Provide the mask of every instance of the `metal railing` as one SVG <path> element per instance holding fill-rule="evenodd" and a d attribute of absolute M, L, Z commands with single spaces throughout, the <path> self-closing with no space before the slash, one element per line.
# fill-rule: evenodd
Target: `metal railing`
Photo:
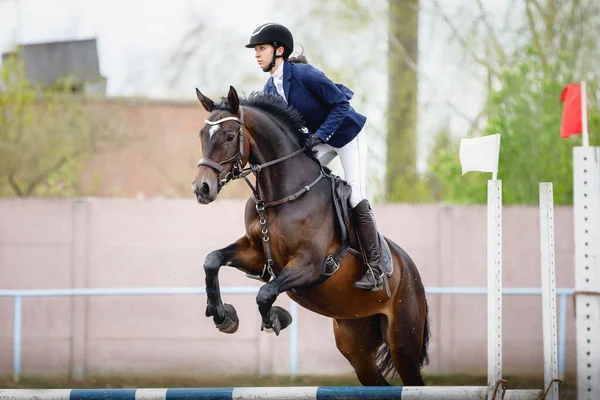
<path fill-rule="evenodd" d="M 76 296 L 113 296 L 166 295 L 206 295 L 205 287 L 172 287 L 170 288 L 106 288 L 58 289 L 20 290 L 0 290 L 0 297 L 14 297 L 14 320 L 13 331 L 14 335 L 13 348 L 13 378 L 17 382 L 21 374 L 22 348 L 22 303 L 24 297 L 53 297 Z M 556 294 L 559 298 L 558 319 L 558 352 L 559 374 L 563 378 L 565 367 L 567 296 L 573 296 L 574 288 L 556 288 Z M 297 324 L 298 307 L 296 303 L 290 300 L 290 311 L 293 321 L 290 327 L 289 353 L 290 361 L 290 375 L 297 376 L 298 362 L 298 328 Z M 426 287 L 426 294 L 439 295 L 487 295 L 487 287 Z M 239 286 L 237 287 L 224 287 L 220 289 L 222 294 L 257 294 L 259 288 L 252 286 Z M 503 295 L 541 295 L 541 288 L 503 288 Z"/>

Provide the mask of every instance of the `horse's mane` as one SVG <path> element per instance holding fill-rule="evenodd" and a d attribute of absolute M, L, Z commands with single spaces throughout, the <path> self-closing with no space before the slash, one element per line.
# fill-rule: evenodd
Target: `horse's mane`
<path fill-rule="evenodd" d="M 253 92 L 246 98 L 240 98 L 240 105 L 257 109 L 267 114 L 279 122 L 286 128 L 286 132 L 290 133 L 290 137 L 296 141 L 300 147 L 305 146 L 306 136 L 303 130 L 305 123 L 300 113 L 294 108 L 288 105 L 282 97 L 276 94 L 261 92 Z M 215 104 L 215 109 L 219 109 L 233 112 L 226 98 L 222 98 L 221 104 Z"/>

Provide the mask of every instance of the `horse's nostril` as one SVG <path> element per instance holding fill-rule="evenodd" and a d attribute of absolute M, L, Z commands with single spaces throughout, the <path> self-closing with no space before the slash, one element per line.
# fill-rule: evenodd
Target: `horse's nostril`
<path fill-rule="evenodd" d="M 200 186 L 200 191 L 199 189 L 200 194 L 205 196 L 209 194 L 209 186 L 206 182 L 202 182 Z"/>

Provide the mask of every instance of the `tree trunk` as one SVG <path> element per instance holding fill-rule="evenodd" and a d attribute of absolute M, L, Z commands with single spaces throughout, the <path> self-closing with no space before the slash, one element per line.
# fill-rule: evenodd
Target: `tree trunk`
<path fill-rule="evenodd" d="M 394 202 L 399 202 L 416 200 L 417 193 L 418 177 L 416 172 L 417 150 L 417 129 L 418 93 L 417 77 L 418 53 L 418 32 L 419 0 L 389 0 L 389 32 L 388 36 L 389 44 L 388 75 L 389 79 L 386 184 L 386 200 Z"/>

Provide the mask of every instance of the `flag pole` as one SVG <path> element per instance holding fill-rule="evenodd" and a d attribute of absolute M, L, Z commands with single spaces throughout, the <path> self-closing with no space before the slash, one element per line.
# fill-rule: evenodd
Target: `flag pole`
<path fill-rule="evenodd" d="M 582 126 L 583 146 L 588 148 L 589 144 L 588 121 L 587 112 L 587 88 L 586 81 L 581 81 L 581 90 L 582 122 Z"/>
<path fill-rule="evenodd" d="M 495 163 L 496 167 L 494 171 L 492 176 L 492 180 L 496 181 L 497 179 L 497 174 L 499 161 L 500 141 L 500 134 L 498 134 L 497 137 L 496 153 L 495 158 Z"/>

